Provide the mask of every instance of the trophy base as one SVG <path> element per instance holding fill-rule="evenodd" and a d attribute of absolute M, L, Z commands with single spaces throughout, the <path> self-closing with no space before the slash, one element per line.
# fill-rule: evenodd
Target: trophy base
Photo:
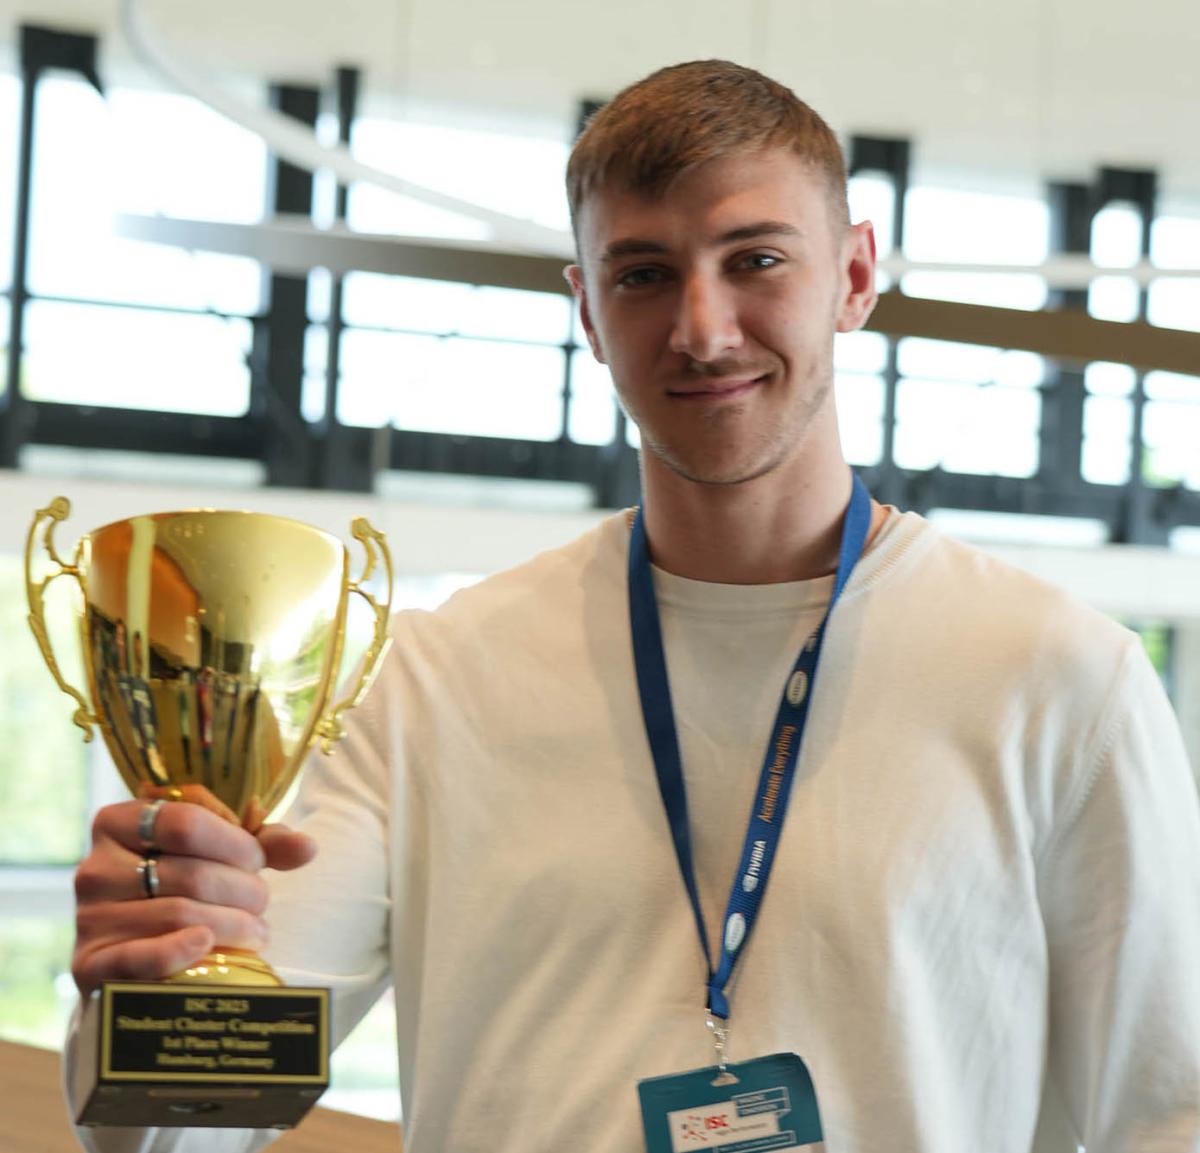
<path fill-rule="evenodd" d="M 292 1128 L 316 1102 L 329 1083 L 329 1006 L 327 989 L 201 984 L 107 983 L 86 1004 L 81 1025 L 72 1094 L 79 1110 L 76 1122 L 84 1126 Z"/>

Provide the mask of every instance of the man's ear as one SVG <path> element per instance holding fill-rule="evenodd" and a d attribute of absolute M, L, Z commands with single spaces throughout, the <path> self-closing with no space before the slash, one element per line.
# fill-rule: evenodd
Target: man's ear
<path fill-rule="evenodd" d="M 859 330 L 870 317 L 877 300 L 875 284 L 876 251 L 873 227 L 868 220 L 850 227 L 843 242 L 842 253 L 843 294 L 838 306 L 837 332 L 849 332 Z"/>
<path fill-rule="evenodd" d="M 568 283 L 579 306 L 581 321 L 595 359 L 602 364 L 607 363 L 603 354 L 598 336 L 590 312 L 583 271 L 580 265 L 573 264 L 564 268 L 563 274 Z"/>

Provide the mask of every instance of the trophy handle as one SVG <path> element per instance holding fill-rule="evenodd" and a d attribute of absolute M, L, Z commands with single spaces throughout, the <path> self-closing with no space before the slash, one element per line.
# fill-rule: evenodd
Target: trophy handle
<path fill-rule="evenodd" d="M 351 530 L 353 537 L 363 544 L 367 562 L 358 580 L 346 581 L 345 592 L 359 595 L 369 604 L 374 614 L 374 628 L 373 639 L 365 654 L 356 685 L 350 694 L 327 710 L 315 728 L 315 736 L 320 739 L 322 752 L 329 755 L 334 743 L 346 734 L 340 714 L 359 704 L 371 685 L 390 644 L 388 628 L 394 585 L 392 559 L 384 535 L 372 527 L 365 517 L 357 517 L 352 523 Z M 386 595 L 382 604 L 362 586 L 374 574 L 380 556 L 386 573 Z M 339 624 L 335 656 L 335 665 L 340 659 L 345 632 L 345 615 Z"/>
<path fill-rule="evenodd" d="M 83 730 L 85 743 L 93 739 L 92 725 L 100 723 L 82 693 L 67 682 L 61 672 L 51 644 L 45 622 L 44 592 L 50 583 L 64 575 L 73 576 L 86 596 L 86 584 L 79 565 L 83 544 L 82 538 L 77 544 L 71 562 L 65 562 L 59 555 L 52 538 L 57 524 L 70 516 L 71 506 L 67 497 L 55 497 L 48 506 L 36 512 L 28 533 L 25 552 L 25 579 L 29 613 L 27 620 L 44 659 L 59 688 L 79 704 L 72 721 Z M 38 583 L 33 580 L 32 565 L 37 533 L 44 521 L 45 527 L 41 543 L 57 570 Z"/>

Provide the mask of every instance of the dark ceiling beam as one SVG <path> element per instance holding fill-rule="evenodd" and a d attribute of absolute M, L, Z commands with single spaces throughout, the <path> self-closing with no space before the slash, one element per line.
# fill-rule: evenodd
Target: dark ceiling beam
<path fill-rule="evenodd" d="M 1031 351 L 1055 360 L 1073 363 L 1108 361 L 1131 365 L 1144 371 L 1161 370 L 1190 375 L 1200 373 L 1200 334 L 1154 326 L 1143 322 L 1125 323 L 1099 320 L 1075 310 L 1031 311 L 923 299 L 890 292 L 882 294 L 867 327 L 890 335 L 916 337 Z"/>

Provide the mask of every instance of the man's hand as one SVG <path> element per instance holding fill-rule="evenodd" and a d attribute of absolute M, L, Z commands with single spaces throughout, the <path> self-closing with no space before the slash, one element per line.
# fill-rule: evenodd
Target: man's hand
<path fill-rule="evenodd" d="M 76 870 L 75 880 L 77 933 L 72 965 L 74 980 L 84 997 L 106 980 L 156 980 L 188 967 L 218 946 L 259 950 L 266 944 L 267 932 L 263 916 L 267 903 L 267 887 L 258 874 L 264 866 L 287 871 L 309 862 L 317 850 L 312 838 L 280 825 L 264 825 L 255 836 L 237 824 L 232 813 L 206 791 L 189 785 L 187 800 L 162 804 L 153 823 L 158 894 L 148 898 L 139 866 L 147 854 L 137 826 L 148 801 L 133 800 L 107 806 L 96 813 L 91 850 Z"/>

